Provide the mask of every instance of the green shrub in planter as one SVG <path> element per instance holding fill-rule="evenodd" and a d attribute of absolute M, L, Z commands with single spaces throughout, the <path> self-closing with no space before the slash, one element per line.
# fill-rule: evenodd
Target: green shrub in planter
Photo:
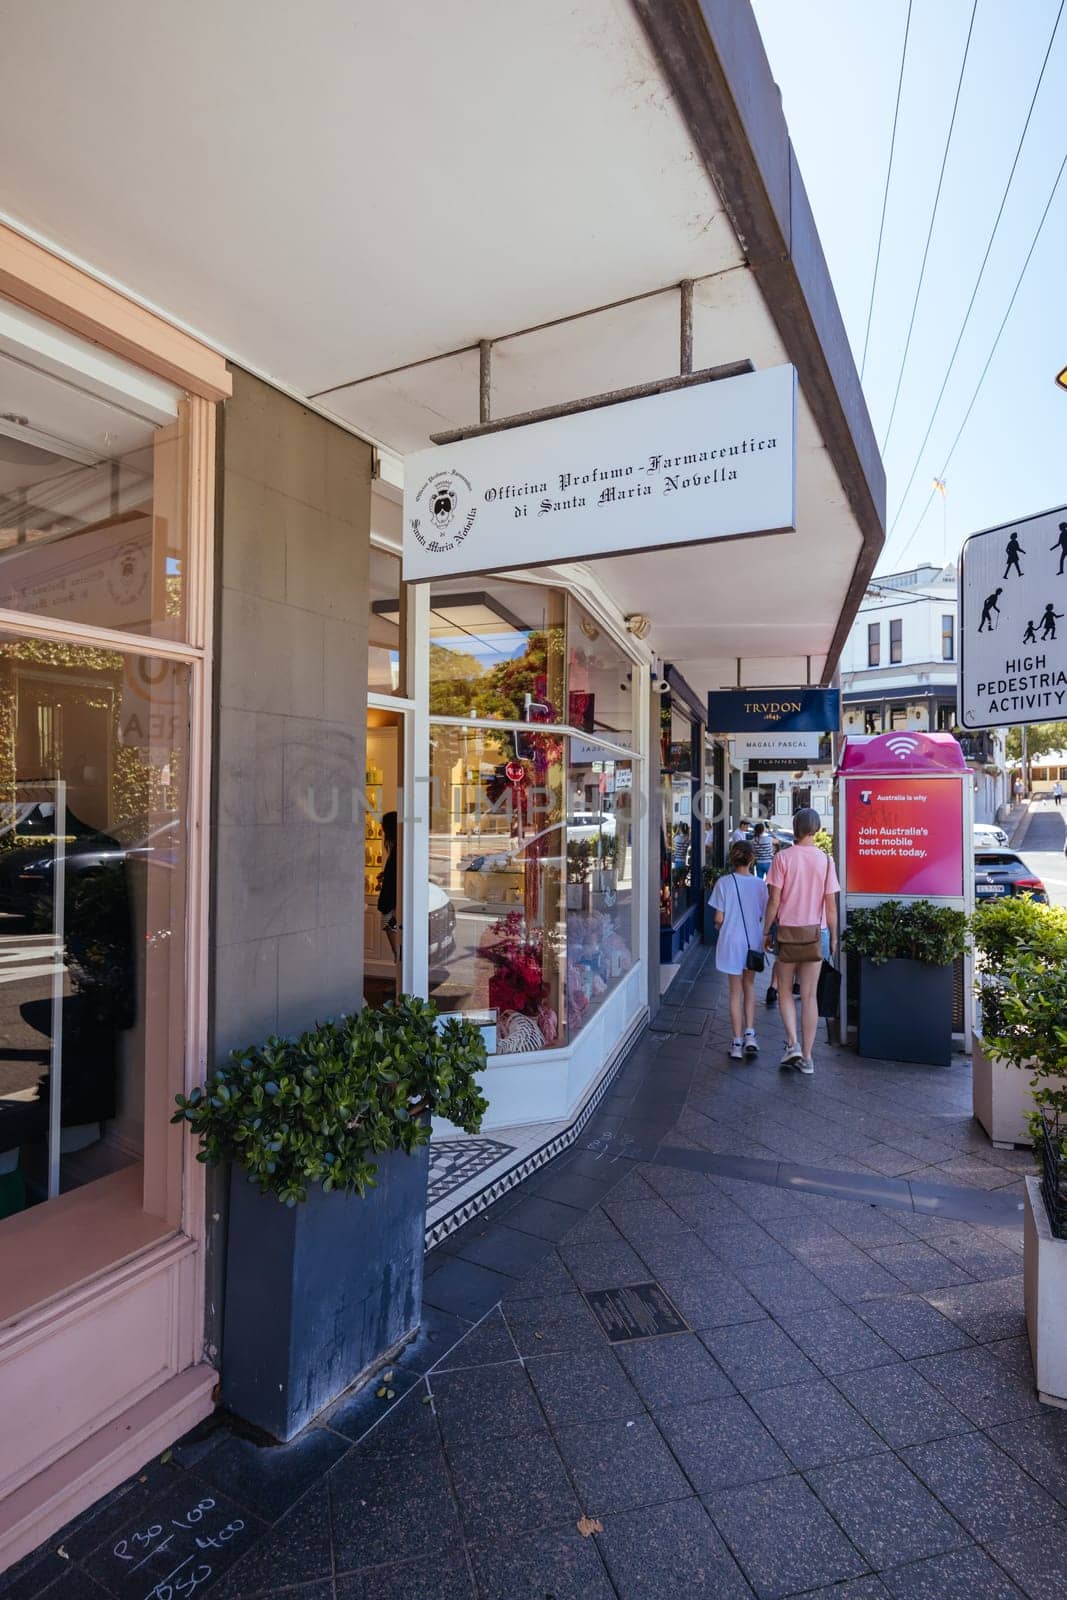
<path fill-rule="evenodd" d="M 985 1040 L 985 1048 L 995 1059 L 1033 1073 L 1033 1099 L 1037 1109 L 1031 1121 L 1031 1131 L 1040 1150 L 1045 1119 L 1063 1131 L 1061 1156 L 1067 1161 L 1067 964 L 1062 960 L 1053 962 L 1034 952 L 1018 953 L 999 993 L 999 1032 Z"/>
<path fill-rule="evenodd" d="M 852 910 L 841 942 L 852 957 L 859 958 L 858 1052 L 862 1057 L 949 1066 L 952 1046 L 952 965 L 965 948 L 969 920 L 964 912 L 923 901 L 905 903 L 889 900 L 877 906 Z"/>
<path fill-rule="evenodd" d="M 968 919 L 963 911 L 936 905 L 926 900 L 905 903 L 888 899 L 875 907 L 856 908 L 850 912 L 847 926 L 842 936 L 842 944 L 851 954 L 881 965 L 891 960 L 907 960 L 933 966 L 948 966 L 962 955 L 966 946 Z"/>
<path fill-rule="evenodd" d="M 308 1185 L 364 1195 L 375 1179 L 375 1156 L 396 1150 L 411 1153 L 429 1140 L 429 1114 L 438 1113 L 468 1132 L 478 1132 L 487 1104 L 474 1079 L 487 1063 L 481 1030 L 463 1017 L 448 1017 L 439 1028 L 434 1004 L 408 995 L 377 1010 L 369 1009 L 325 1021 L 295 1038 L 269 1037 L 263 1044 L 232 1052 L 229 1061 L 189 1096 L 176 1096 L 178 1109 L 171 1121 L 188 1123 L 202 1145 L 197 1159 L 212 1165 L 231 1159 L 247 1172 L 258 1188 L 290 1206 L 307 1199 Z"/>
<path fill-rule="evenodd" d="M 972 932 L 975 949 L 992 971 L 1000 970 L 1026 951 L 1058 961 L 1062 960 L 1067 947 L 1067 910 L 1038 902 L 1027 896 L 1005 896 L 987 902 L 976 910 L 972 918 Z"/>
<path fill-rule="evenodd" d="M 486 1105 L 474 1077 L 486 1064 L 480 1029 L 461 1017 L 439 1020 L 433 1004 L 406 996 L 382 1008 L 326 1021 L 291 1039 L 274 1038 L 237 1052 L 188 1098 L 179 1097 L 175 1121 L 187 1123 L 201 1143 L 200 1161 L 230 1164 L 221 1385 L 222 1404 L 278 1439 L 290 1439 L 339 1394 L 392 1357 L 420 1324 L 431 1114 L 437 1111 L 470 1133 L 478 1131 Z"/>
<path fill-rule="evenodd" d="M 1067 910 L 1040 903 L 1028 897 L 1005 897 L 987 903 L 976 910 L 972 918 L 972 936 L 979 963 L 977 989 L 982 1001 L 983 1033 L 986 1038 L 1000 1032 L 1003 1025 L 1000 1009 L 1000 993 L 1019 960 L 1031 958 L 1044 965 L 1059 965 L 1067 962 Z"/>

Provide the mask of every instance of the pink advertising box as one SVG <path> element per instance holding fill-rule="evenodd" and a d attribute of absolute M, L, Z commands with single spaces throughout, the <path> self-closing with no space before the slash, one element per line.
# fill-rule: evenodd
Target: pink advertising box
<path fill-rule="evenodd" d="M 889 734 L 861 743 L 847 741 L 839 772 L 843 782 L 845 805 L 845 887 L 847 893 L 898 896 L 960 897 L 964 892 L 963 827 L 963 781 L 969 774 L 958 742 L 948 734 Z"/>

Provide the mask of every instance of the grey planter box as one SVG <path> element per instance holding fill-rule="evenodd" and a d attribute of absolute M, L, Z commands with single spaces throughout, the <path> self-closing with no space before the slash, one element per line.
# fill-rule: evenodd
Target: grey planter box
<path fill-rule="evenodd" d="M 860 966 L 858 1033 L 858 1055 L 865 1057 L 948 1067 L 951 1062 L 953 1007 L 953 965 L 935 966 L 909 960 L 894 959 L 878 965 L 863 957 Z"/>
<path fill-rule="evenodd" d="M 420 1321 L 429 1151 L 425 1145 L 412 1156 L 394 1152 L 377 1158 L 377 1186 L 362 1198 L 310 1188 L 307 1202 L 290 1208 L 254 1187 L 239 1168 L 231 1167 L 221 1390 L 224 1405 L 279 1440 L 289 1440 L 339 1394 L 389 1356 L 416 1330 Z"/>

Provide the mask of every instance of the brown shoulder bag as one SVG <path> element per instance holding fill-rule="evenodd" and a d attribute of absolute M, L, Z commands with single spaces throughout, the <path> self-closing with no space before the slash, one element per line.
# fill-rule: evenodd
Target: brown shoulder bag
<path fill-rule="evenodd" d="M 777 960 L 791 964 L 804 964 L 822 961 L 821 923 L 814 925 L 779 925 L 776 946 Z M 830 859 L 827 855 L 824 881 L 823 902 L 825 898 L 829 877 Z"/>

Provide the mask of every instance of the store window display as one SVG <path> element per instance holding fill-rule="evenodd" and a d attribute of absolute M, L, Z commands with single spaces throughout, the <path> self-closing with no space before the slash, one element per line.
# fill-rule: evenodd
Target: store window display
<path fill-rule="evenodd" d="M 495 1011 L 497 1050 L 535 1050 L 560 1043 L 562 970 L 564 955 L 562 907 L 563 738 L 529 731 L 435 724 L 431 725 L 430 883 L 447 894 L 455 914 L 454 951 L 443 970 L 431 971 L 431 994 L 444 1011 Z"/>
<path fill-rule="evenodd" d="M 160 1077 L 168 1059 L 180 1071 L 188 716 L 188 669 L 154 658 L 61 643 L 0 639 L 0 942 L 5 982 L 0 1028 L 0 1214 L 10 1216 L 128 1168 L 137 1168 L 138 1196 L 148 1212 L 159 1207 L 158 1173 L 146 1148 L 146 1100 L 159 1100 L 147 1066 Z"/>
<path fill-rule="evenodd" d="M 694 828 L 700 829 L 700 821 L 694 815 L 694 755 L 697 750 L 690 716 L 673 705 L 669 696 L 664 696 L 661 713 L 661 927 L 673 926 L 685 913 L 693 899 L 694 862 L 699 861 L 701 842 L 699 831 L 694 842 Z"/>
<path fill-rule="evenodd" d="M 571 1038 L 592 1018 L 602 1001 L 630 969 L 635 958 L 633 783 L 635 766 L 577 738 L 570 738 L 567 776 L 566 1015 Z"/>
<path fill-rule="evenodd" d="M 570 1043 L 634 963 L 637 933 L 634 905 L 636 831 L 632 811 L 636 762 L 618 749 L 632 738 L 632 661 L 577 601 L 542 586 L 490 581 L 484 593 L 454 587 L 431 595 L 430 705 L 432 715 L 465 719 L 431 722 L 430 876 L 433 889 L 446 896 L 454 918 L 453 946 L 448 958 L 431 964 L 430 992 L 442 1010 L 484 1015 L 499 1054 L 549 1049 Z"/>
<path fill-rule="evenodd" d="M 403 929 L 400 916 L 403 794 L 403 714 L 373 707 L 368 713 L 364 783 L 364 999 L 370 1005 L 380 1005 L 399 994 Z"/>

